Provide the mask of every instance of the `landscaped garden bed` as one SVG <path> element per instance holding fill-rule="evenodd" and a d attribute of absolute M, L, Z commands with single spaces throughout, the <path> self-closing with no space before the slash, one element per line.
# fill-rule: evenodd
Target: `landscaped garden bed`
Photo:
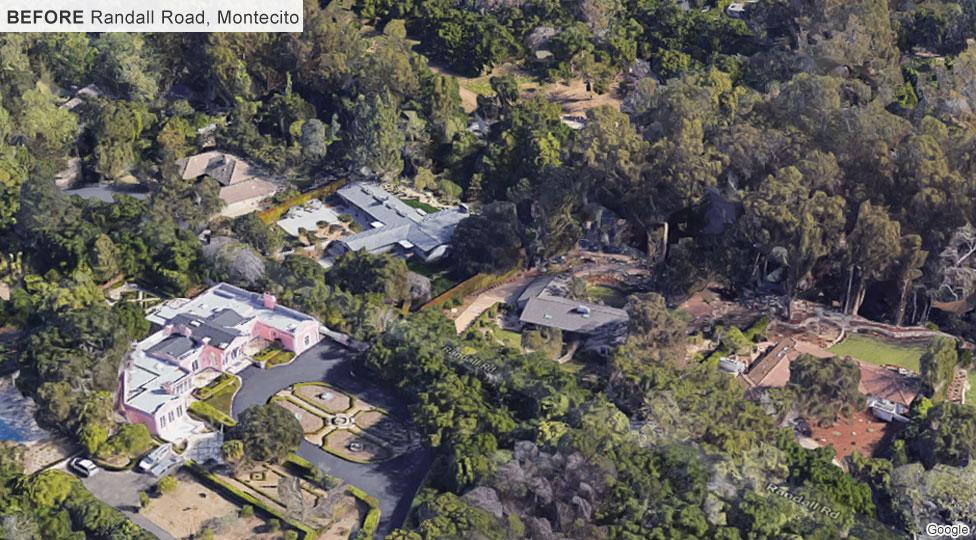
<path fill-rule="evenodd" d="M 220 374 L 222 375 L 206 386 L 195 391 L 194 394 L 199 400 L 229 416 L 231 414 L 233 398 L 241 385 L 240 379 L 234 375 L 226 374 Z"/>
<path fill-rule="evenodd" d="M 301 423 L 305 439 L 332 454 L 355 463 L 369 463 L 391 459 L 412 447 L 416 438 L 410 427 L 381 409 L 356 399 L 326 384 L 309 382 L 297 384 L 278 393 L 271 401 L 289 411 Z"/>
<path fill-rule="evenodd" d="M 295 385 L 294 392 L 295 396 L 308 403 L 318 408 L 330 413 L 335 413 L 347 411 L 353 406 L 354 400 L 353 398 L 326 385 L 319 383 L 305 383 Z"/>
<path fill-rule="evenodd" d="M 263 366 L 268 368 L 289 363 L 294 359 L 295 355 L 293 352 L 285 350 L 279 347 L 273 346 L 265 349 L 254 356 L 254 360 Z"/>

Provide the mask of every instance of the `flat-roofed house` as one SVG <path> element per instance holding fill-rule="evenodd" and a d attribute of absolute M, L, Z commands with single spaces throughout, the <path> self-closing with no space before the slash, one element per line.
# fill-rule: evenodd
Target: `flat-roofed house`
<path fill-rule="evenodd" d="M 564 297 L 560 293 L 566 283 L 564 278 L 540 278 L 526 287 L 517 300 L 517 307 L 521 310 L 520 321 L 524 324 L 539 327 L 557 328 L 564 333 L 564 337 L 579 338 L 585 341 L 585 348 L 592 349 L 602 353 L 608 353 L 610 346 L 621 343 L 625 337 L 630 315 L 625 310 L 595 303 L 579 301 Z"/>
<path fill-rule="evenodd" d="M 152 433 L 168 441 L 173 441 L 186 437 L 199 426 L 187 416 L 189 394 L 193 389 L 192 379 L 195 374 L 208 369 L 225 372 L 237 372 L 251 362 L 246 351 L 255 344 L 274 343 L 298 355 L 320 341 L 320 323 L 312 317 L 278 304 L 273 295 L 255 293 L 222 283 L 209 289 L 195 298 L 172 300 L 160 306 L 147 317 L 158 330 L 137 344 L 130 353 L 120 376 L 119 404 L 128 421 L 146 424 Z"/>
<path fill-rule="evenodd" d="M 182 179 L 187 180 L 197 179 L 204 176 L 212 177 L 220 186 L 219 197 L 225 203 L 220 215 L 228 217 L 235 217 L 247 214 L 259 209 L 262 201 L 274 195 L 277 191 L 281 181 L 238 157 L 219 151 L 207 151 L 178 161 Z"/>
<path fill-rule="evenodd" d="M 408 205 L 376 184 L 359 182 L 350 184 L 337 191 L 337 195 L 348 209 L 353 218 L 363 226 L 365 230 L 332 242 L 329 247 L 330 254 L 337 256 L 349 251 L 365 250 L 370 253 L 387 253 L 407 257 L 417 257 L 425 261 L 434 261 L 444 256 L 449 248 L 454 231 L 459 222 L 469 216 L 467 208 L 462 205 L 428 214 Z"/>

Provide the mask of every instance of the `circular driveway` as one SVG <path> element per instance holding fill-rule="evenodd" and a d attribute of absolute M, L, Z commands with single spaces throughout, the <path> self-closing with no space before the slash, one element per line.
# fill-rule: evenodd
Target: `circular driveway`
<path fill-rule="evenodd" d="M 392 415 L 404 420 L 409 420 L 409 414 L 405 406 L 389 391 L 384 390 L 368 371 L 353 360 L 352 353 L 331 341 L 326 340 L 298 356 L 288 365 L 267 369 L 251 366 L 240 372 L 242 385 L 233 402 L 232 411 L 235 419 L 249 406 L 266 404 L 275 393 L 297 382 L 325 382 L 344 392 L 387 410 Z M 328 473 L 362 489 L 379 500 L 382 513 L 377 534 L 381 538 L 403 523 L 416 493 L 422 483 L 432 463 L 434 451 L 426 446 L 384 462 L 373 464 L 356 464 L 334 456 L 303 439 L 297 454 L 315 464 Z"/>

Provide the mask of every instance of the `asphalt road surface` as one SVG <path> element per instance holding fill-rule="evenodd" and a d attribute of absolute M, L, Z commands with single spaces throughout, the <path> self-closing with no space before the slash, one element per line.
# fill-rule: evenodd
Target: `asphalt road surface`
<path fill-rule="evenodd" d="M 394 416 L 405 420 L 410 417 L 403 403 L 396 399 L 392 391 L 385 390 L 371 373 L 351 359 L 351 353 L 330 341 L 324 341 L 300 355 L 290 364 L 267 369 L 251 366 L 239 373 L 242 385 L 233 402 L 233 415 L 236 419 L 242 411 L 251 406 L 265 404 L 277 392 L 293 384 L 301 382 L 324 382 L 351 395 L 387 410 Z M 381 538 L 404 522 L 412 501 L 433 461 L 433 449 L 423 447 L 385 462 L 374 464 L 357 464 L 343 460 L 304 440 L 297 453 L 330 474 L 362 489 L 379 500 L 382 512 L 377 535 Z"/>
<path fill-rule="evenodd" d="M 150 475 L 131 471 L 117 471 L 101 470 L 92 477 L 82 479 L 83 485 L 94 495 L 103 502 L 121 511 L 135 523 L 161 540 L 177 540 L 154 523 L 139 514 L 140 503 L 138 493 L 149 489 L 158 480 Z"/>

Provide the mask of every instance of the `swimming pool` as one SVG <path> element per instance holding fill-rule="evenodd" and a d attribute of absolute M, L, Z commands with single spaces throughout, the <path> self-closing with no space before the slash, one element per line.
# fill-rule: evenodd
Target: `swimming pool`
<path fill-rule="evenodd" d="M 13 441 L 21 443 L 27 443 L 43 439 L 48 436 L 48 432 L 39 426 L 34 418 L 35 405 L 31 399 L 22 395 L 15 386 L 11 377 L 4 377 L 0 382 L 0 441 Z"/>

